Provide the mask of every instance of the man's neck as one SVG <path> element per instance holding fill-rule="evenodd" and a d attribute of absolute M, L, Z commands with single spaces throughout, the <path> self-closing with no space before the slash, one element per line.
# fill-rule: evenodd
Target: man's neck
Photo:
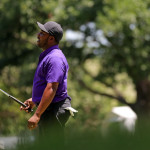
<path fill-rule="evenodd" d="M 58 45 L 56 42 L 55 44 L 53 44 L 47 45 L 47 46 L 42 48 L 43 52 L 44 51 L 53 46 Z"/>

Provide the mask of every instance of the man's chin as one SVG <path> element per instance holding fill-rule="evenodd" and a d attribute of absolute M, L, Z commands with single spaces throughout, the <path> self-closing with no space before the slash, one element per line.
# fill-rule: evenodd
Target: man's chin
<path fill-rule="evenodd" d="M 40 48 L 42 48 L 39 42 L 37 42 L 37 46 Z"/>

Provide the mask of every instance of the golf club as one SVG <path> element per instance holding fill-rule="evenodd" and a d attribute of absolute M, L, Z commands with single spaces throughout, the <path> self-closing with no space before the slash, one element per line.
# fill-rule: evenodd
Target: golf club
<path fill-rule="evenodd" d="M 28 106 L 16 98 L 7 93 L 1 89 L 0 90 L 1 92 L 12 99 L 16 102 L 24 107 L 26 107 Z M 30 108 L 28 108 L 28 112 L 32 112 L 33 110 Z"/>

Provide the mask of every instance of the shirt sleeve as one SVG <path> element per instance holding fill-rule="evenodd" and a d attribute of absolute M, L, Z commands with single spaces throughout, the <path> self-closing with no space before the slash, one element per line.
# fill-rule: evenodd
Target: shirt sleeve
<path fill-rule="evenodd" d="M 62 82 L 63 78 L 64 78 L 65 66 L 62 59 L 59 57 L 53 57 L 55 58 L 51 58 L 47 61 L 45 69 L 45 78 L 47 82 L 47 83 L 60 82 L 58 83 Z"/>

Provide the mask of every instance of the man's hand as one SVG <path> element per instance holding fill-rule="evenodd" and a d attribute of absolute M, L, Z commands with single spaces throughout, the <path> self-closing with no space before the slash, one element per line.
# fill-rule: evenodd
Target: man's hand
<path fill-rule="evenodd" d="M 41 100 L 36 111 L 32 117 L 28 120 L 28 128 L 32 130 L 33 129 L 37 127 L 39 120 L 40 122 L 40 117 L 50 104 L 53 99 L 55 95 L 59 84 L 58 82 L 53 82 L 55 83 L 48 83 L 45 89 Z M 28 99 L 30 100 L 25 101 L 25 104 L 29 106 L 29 107 L 24 108 L 24 110 L 29 109 L 27 108 L 32 108 L 32 103 L 33 105 L 32 99 Z"/>
<path fill-rule="evenodd" d="M 36 116 L 36 112 L 28 121 L 28 128 L 31 130 L 37 127 L 38 123 L 40 119 L 40 118 L 37 114 Z"/>
<path fill-rule="evenodd" d="M 23 103 L 27 105 L 27 107 L 25 107 L 21 106 L 20 109 L 21 110 L 23 110 L 27 112 L 28 113 L 29 113 L 28 109 L 30 108 L 31 109 L 36 105 L 32 102 L 32 98 L 28 99 Z"/>

